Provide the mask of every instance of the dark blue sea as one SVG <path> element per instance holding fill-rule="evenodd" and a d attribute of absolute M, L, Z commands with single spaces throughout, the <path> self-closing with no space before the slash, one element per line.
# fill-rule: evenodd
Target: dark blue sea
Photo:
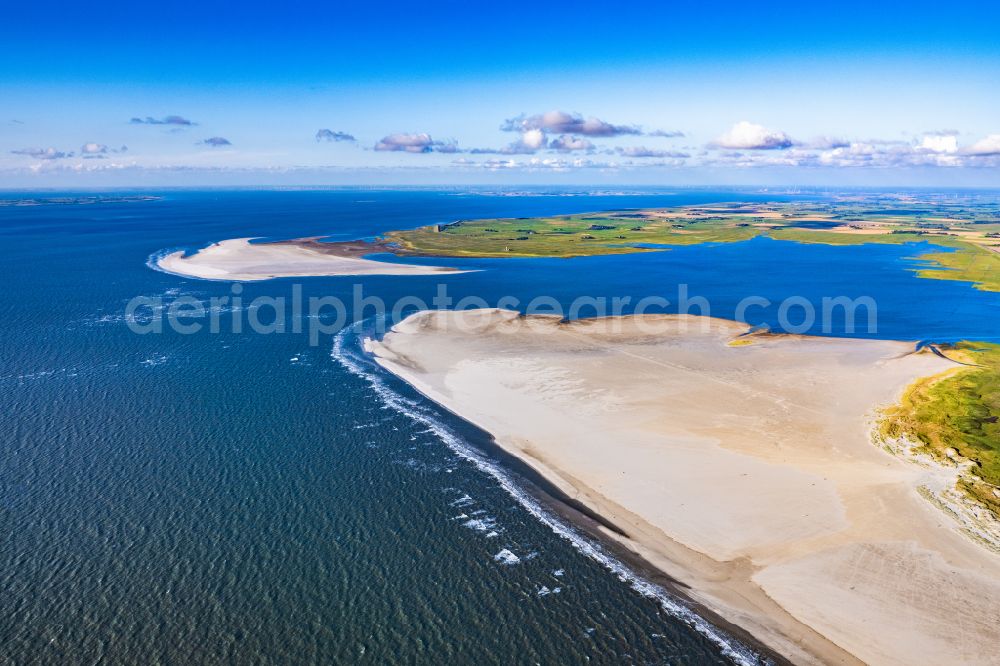
<path fill-rule="evenodd" d="M 810 333 L 936 341 L 998 338 L 1000 297 L 963 283 L 918 278 L 919 254 L 940 249 L 927 244 L 834 247 L 767 240 L 685 247 L 649 254 L 578 259 L 407 260 L 476 270 L 446 276 L 282 279 L 241 285 L 244 305 L 261 296 L 337 297 L 349 306 L 343 328 L 310 341 L 310 321 L 331 321 L 304 313 L 275 333 L 236 332 L 226 323 L 250 306 L 229 305 L 219 331 L 136 333 L 124 313 L 132 298 L 147 297 L 140 321 L 148 323 L 179 297 L 233 297 L 233 284 L 189 279 L 153 270 L 150 257 L 234 237 L 351 239 L 461 218 L 522 216 L 743 200 L 781 200 L 793 197 L 699 190 L 626 194 L 439 190 L 2 193 L 0 211 L 0 322 L 0 661 L 7 663 L 374 663 L 567 663 L 718 664 L 750 660 L 737 640 L 707 623 L 537 500 L 529 480 L 492 448 L 487 435 L 433 405 L 373 365 L 358 346 L 361 336 L 376 333 L 387 317 L 355 308 L 355 289 L 407 312 L 445 289 L 454 300 L 475 297 L 492 306 L 502 297 L 567 306 L 580 296 L 629 299 L 625 312 L 646 296 L 669 300 L 651 310 L 675 311 L 680 291 L 709 303 L 711 316 L 732 317 L 747 296 L 769 302 L 746 311 L 746 321 L 781 329 L 780 304 L 795 296 L 789 317 L 799 326 L 807 303 L 821 311 L 823 298 L 871 299 L 877 306 L 877 328 L 836 315 L 807 327 Z"/>

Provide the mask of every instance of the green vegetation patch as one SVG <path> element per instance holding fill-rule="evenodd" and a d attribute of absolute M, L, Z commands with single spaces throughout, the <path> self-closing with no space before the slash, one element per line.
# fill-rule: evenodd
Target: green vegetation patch
<path fill-rule="evenodd" d="M 924 241 L 939 243 L 938 239 L 915 233 L 856 234 L 797 228 L 791 227 L 771 229 L 768 235 L 776 240 L 829 245 L 858 245 L 871 243 L 886 244 L 899 244 Z"/>
<path fill-rule="evenodd" d="M 973 463 L 970 474 L 959 484 L 968 494 L 1000 516 L 1000 497 L 993 491 L 1000 487 L 1000 345 L 970 342 L 962 342 L 945 351 L 950 357 L 973 365 L 946 374 L 920 380 L 908 388 L 899 404 L 887 410 L 880 426 L 883 435 L 892 438 L 904 437 L 919 446 L 918 452 L 926 453 L 942 461 L 951 459 L 949 449 Z"/>
<path fill-rule="evenodd" d="M 739 225 L 740 219 L 734 218 L 721 222 L 694 222 L 638 213 L 602 213 L 525 219 L 498 219 L 465 221 L 406 231 L 391 231 L 383 238 L 404 252 L 442 256 L 500 257 L 572 257 L 652 251 L 659 245 L 687 245 L 711 242 L 730 242 L 746 240 L 758 234 L 753 227 Z"/>
<path fill-rule="evenodd" d="M 985 291 L 1000 291 L 1000 253 L 979 245 L 959 241 L 957 251 L 923 255 L 919 258 L 934 263 L 933 267 L 920 269 L 917 273 L 922 277 L 933 279 L 969 281 L 974 283 L 975 288 Z"/>
<path fill-rule="evenodd" d="M 916 271 L 921 278 L 972 282 L 975 288 L 986 291 L 1000 291 L 1000 253 L 978 244 L 967 242 L 953 235 L 929 234 L 900 230 L 879 234 L 854 234 L 792 228 L 772 229 L 768 235 L 777 240 L 834 245 L 855 245 L 867 243 L 894 244 L 925 241 L 940 246 L 951 248 L 952 252 L 940 252 L 921 255 L 920 260 L 926 262 L 926 266 Z"/>
<path fill-rule="evenodd" d="M 979 205 L 965 208 L 928 203 L 906 215 L 913 205 L 875 201 L 870 203 L 846 202 L 819 204 L 737 204 L 634 211 L 615 211 L 546 217 L 467 220 L 386 234 L 383 239 L 396 253 L 451 257 L 575 257 L 655 251 L 688 244 L 738 242 L 764 234 L 776 240 L 830 245 L 899 244 L 924 241 L 953 250 L 922 255 L 923 265 L 917 269 L 919 277 L 970 282 L 983 291 L 1000 291 L 1000 254 L 991 245 L 1000 246 L 1000 231 L 995 206 Z M 807 225 L 840 225 L 838 231 L 811 227 Z"/>

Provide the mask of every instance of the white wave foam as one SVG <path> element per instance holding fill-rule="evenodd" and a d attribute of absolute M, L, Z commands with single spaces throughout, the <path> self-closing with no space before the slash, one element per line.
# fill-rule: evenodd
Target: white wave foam
<path fill-rule="evenodd" d="M 366 381 L 385 406 L 424 426 L 456 454 L 490 476 L 530 514 L 557 535 L 570 543 L 577 551 L 599 563 L 641 595 L 657 600 L 662 608 L 671 616 L 685 623 L 717 646 L 723 654 L 738 664 L 748 666 L 766 663 L 746 646 L 725 634 L 695 612 L 682 601 L 660 586 L 645 580 L 596 542 L 584 536 L 543 506 L 534 498 L 519 488 L 510 476 L 496 464 L 468 445 L 415 400 L 408 399 L 388 386 L 379 375 L 384 372 L 370 357 L 363 355 L 360 336 L 368 319 L 342 329 L 334 338 L 331 356 L 350 373 Z M 352 337 L 357 344 L 351 348 L 346 344 Z"/>
<path fill-rule="evenodd" d="M 14 375 L 15 374 L 0 376 L 0 380 L 6 380 L 10 379 L 20 381 L 26 381 L 31 380 L 44 379 L 61 375 L 70 376 L 75 376 L 76 373 L 71 373 L 69 368 L 59 368 L 61 369 L 45 370 Z"/>
<path fill-rule="evenodd" d="M 156 367 L 164 364 L 168 362 L 170 356 L 163 354 L 157 354 L 140 361 L 140 365 L 147 367 Z"/>
<path fill-rule="evenodd" d="M 110 313 L 82 320 L 81 323 L 85 326 L 98 326 L 106 324 L 118 324 L 126 322 L 128 320 L 123 313 Z"/>
<path fill-rule="evenodd" d="M 493 559 L 507 566 L 512 566 L 520 563 L 521 559 L 514 553 L 508 549 L 504 548 L 494 555 Z"/>
<path fill-rule="evenodd" d="M 497 529 L 497 524 L 495 519 L 491 517 L 481 518 L 471 518 L 462 523 L 463 526 L 478 532 L 485 534 L 486 538 L 496 538 L 501 530 Z"/>
<path fill-rule="evenodd" d="M 114 312 L 98 313 L 73 322 L 72 323 L 90 327 L 112 324 L 133 323 L 146 324 L 162 316 L 169 306 L 168 300 L 175 298 L 181 294 L 181 288 L 174 287 L 164 290 L 161 294 L 142 295 L 136 297 L 148 299 L 137 312 L 126 314 L 129 301 L 135 299 L 123 300 L 121 310 Z M 201 292 L 186 292 L 186 295 L 197 297 Z M 230 312 L 232 308 L 218 309 L 219 313 Z"/>
<path fill-rule="evenodd" d="M 472 497 L 465 493 L 463 496 L 456 499 L 449 503 L 449 506 L 461 508 L 466 507 L 470 505 L 475 503 Z"/>
<path fill-rule="evenodd" d="M 168 256 L 177 252 L 184 251 L 184 248 L 175 247 L 159 250 L 149 255 L 146 262 L 146 266 L 154 271 L 185 278 L 191 278 L 193 277 L 165 269 L 159 264 L 160 260 Z"/>

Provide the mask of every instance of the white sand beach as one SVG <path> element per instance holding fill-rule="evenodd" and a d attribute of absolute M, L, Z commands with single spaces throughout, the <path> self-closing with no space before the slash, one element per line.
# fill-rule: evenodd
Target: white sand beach
<path fill-rule="evenodd" d="M 380 364 L 434 400 L 494 435 L 496 442 L 628 534 L 627 538 L 607 532 L 690 589 L 690 596 L 796 663 L 945 664 L 1000 664 L 1000 556 L 961 533 L 955 521 L 918 494 L 918 487 L 947 482 L 947 472 L 898 459 L 871 443 L 869 424 L 876 408 L 893 403 L 911 381 L 949 369 L 949 362 L 906 342 L 767 335 L 740 339 L 750 344 L 731 344 L 747 327 L 724 320 L 666 315 L 559 322 L 553 317 L 522 317 L 510 311 L 422 312 L 400 323 L 382 340 L 367 343 Z"/>
<path fill-rule="evenodd" d="M 345 275 L 425 275 L 460 272 L 448 268 L 390 263 L 316 250 L 316 244 L 290 242 L 276 243 L 251 243 L 251 238 L 238 238 L 217 242 L 186 258 L 181 250 L 158 259 L 157 266 L 166 271 L 197 278 L 218 280 L 253 281 L 284 277 L 330 276 Z"/>

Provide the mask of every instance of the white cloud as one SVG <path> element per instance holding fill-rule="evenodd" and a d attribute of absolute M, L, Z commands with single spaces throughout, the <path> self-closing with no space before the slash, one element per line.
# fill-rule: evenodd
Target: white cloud
<path fill-rule="evenodd" d="M 96 155 L 108 153 L 108 149 L 106 145 L 100 144 L 93 142 L 89 142 L 82 145 L 80 152 L 84 155 Z"/>
<path fill-rule="evenodd" d="M 135 124 L 160 125 L 191 126 L 198 124 L 188 119 L 178 115 L 169 115 L 159 119 L 148 116 L 144 118 L 136 117 L 131 118 L 130 123 Z"/>
<path fill-rule="evenodd" d="M 72 157 L 72 153 L 63 152 L 58 150 L 53 147 L 47 148 L 27 148 L 11 151 L 11 154 L 28 156 L 36 159 L 45 160 L 52 160 Z"/>
<path fill-rule="evenodd" d="M 518 140 L 511 143 L 507 146 L 499 149 L 491 148 L 474 148 L 468 151 L 470 154 L 489 154 L 514 155 L 533 154 L 542 149 L 548 147 L 548 139 L 546 134 L 540 129 L 531 129 L 523 132 Z"/>
<path fill-rule="evenodd" d="M 822 136 L 812 139 L 802 147 L 819 150 L 830 150 L 840 148 L 846 148 L 850 146 L 851 142 L 841 138 L 826 136 Z"/>
<path fill-rule="evenodd" d="M 594 117 L 585 118 L 579 114 L 570 113 L 563 111 L 555 110 L 531 116 L 520 116 L 516 118 L 506 120 L 500 128 L 504 131 L 517 131 L 538 130 L 555 133 L 580 135 L 594 137 L 610 137 L 624 135 L 634 135 L 641 134 L 641 130 L 637 127 L 612 124 Z"/>
<path fill-rule="evenodd" d="M 990 153 L 991 147 L 985 140 L 975 147 L 985 152 L 979 153 L 967 152 L 973 148 L 957 149 L 951 141 L 937 141 L 942 138 L 954 139 L 953 135 L 935 133 L 928 135 L 932 139 L 926 142 L 922 136 L 919 142 L 887 141 L 876 140 L 858 141 L 825 150 L 817 150 L 811 147 L 799 146 L 780 151 L 737 151 L 705 156 L 697 163 L 704 166 L 746 167 L 777 167 L 781 166 L 804 167 L 857 168 L 889 169 L 894 168 L 989 166 L 1000 166 L 1000 140 L 992 147 L 997 153 Z"/>
<path fill-rule="evenodd" d="M 921 149 L 935 153 L 946 153 L 950 154 L 958 151 L 957 137 L 953 134 L 936 133 L 924 135 L 920 144 Z"/>
<path fill-rule="evenodd" d="M 681 131 L 675 130 L 654 130 L 646 133 L 649 137 L 677 138 L 685 137 L 685 133 Z"/>
<path fill-rule="evenodd" d="M 576 157 L 554 156 L 550 157 L 535 156 L 521 159 L 513 158 L 496 158 L 479 161 L 463 158 L 452 161 L 452 166 L 463 170 L 514 171 L 525 173 L 540 172 L 603 171 L 638 171 L 654 168 L 681 168 L 685 166 L 685 161 L 680 159 L 634 162 L 627 160 L 622 162 L 595 160 L 585 157 Z"/>
<path fill-rule="evenodd" d="M 615 152 L 625 157 L 640 158 L 662 158 L 666 157 L 670 158 L 681 159 L 690 157 L 690 154 L 678 151 L 670 151 L 651 149 L 641 146 L 632 146 L 628 147 L 619 147 L 615 148 Z"/>
<path fill-rule="evenodd" d="M 962 153 L 973 156 L 1000 156 L 1000 134 L 992 134 L 973 144 L 962 149 Z"/>
<path fill-rule="evenodd" d="M 527 149 L 532 150 L 537 150 L 545 147 L 547 140 L 544 132 L 540 129 L 531 129 L 522 133 L 520 141 L 520 144 Z"/>
<path fill-rule="evenodd" d="M 585 138 L 574 136 L 561 135 L 551 142 L 550 147 L 554 150 L 561 152 L 567 152 L 583 150 L 592 150 L 594 147 L 592 143 Z"/>
<path fill-rule="evenodd" d="M 123 145 L 119 149 L 110 148 L 106 145 L 95 142 L 86 142 L 80 149 L 80 156 L 84 159 L 105 159 L 112 154 L 126 153 L 128 150 L 127 146 Z"/>
<path fill-rule="evenodd" d="M 412 153 L 421 153 L 432 152 L 437 144 L 428 133 L 409 134 L 403 133 L 397 133 L 386 136 L 374 146 L 374 150 L 379 151 L 398 151 Z"/>
<path fill-rule="evenodd" d="M 759 150 L 782 149 L 791 147 L 794 143 L 790 137 L 782 131 L 770 130 L 762 126 L 745 121 L 739 121 L 730 130 L 719 137 L 711 144 L 713 147 L 738 150 Z"/>
<path fill-rule="evenodd" d="M 318 129 L 315 135 L 315 140 L 318 142 L 322 141 L 331 142 L 343 142 L 341 141 L 351 142 L 355 142 L 355 137 L 347 132 L 339 131 L 335 131 L 328 129 Z"/>

